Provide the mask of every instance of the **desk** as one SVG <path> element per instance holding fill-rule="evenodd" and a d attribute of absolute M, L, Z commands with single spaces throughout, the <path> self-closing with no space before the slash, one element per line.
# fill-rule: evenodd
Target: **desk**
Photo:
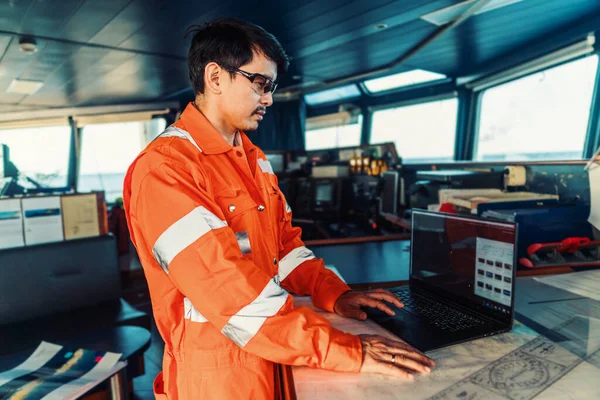
<path fill-rule="evenodd" d="M 378 287 L 391 287 L 406 283 L 409 277 L 410 257 L 410 240 L 394 240 L 390 241 L 371 242 L 355 244 L 346 244 L 322 246 L 310 246 L 316 257 L 322 258 L 327 265 L 333 265 L 341 274 L 346 282 L 354 289 L 363 289 L 373 286 L 376 282 Z"/>
<path fill-rule="evenodd" d="M 415 399 L 521 399 L 583 399 L 600 398 L 600 318 L 600 302 L 578 296 L 550 287 L 527 277 L 518 279 L 516 299 L 520 299 L 517 308 L 526 324 L 533 321 L 533 329 L 523 323 L 517 322 L 512 332 L 429 352 L 438 364 L 430 376 L 418 376 L 413 382 L 403 382 L 385 376 L 375 375 L 340 373 L 297 367 L 291 368 L 297 400 L 320 398 L 324 400 L 342 399 L 347 400 L 371 398 L 382 399 L 408 398 Z M 352 333 L 370 333 L 393 337 L 389 332 L 370 321 L 362 322 L 342 318 L 333 314 L 317 311 L 339 329 Z M 297 298 L 297 304 L 311 307 L 309 298 Z M 579 302 L 568 305 L 562 303 Z"/>
<path fill-rule="evenodd" d="M 67 340 L 59 340 L 54 343 L 68 347 L 82 348 L 86 349 L 117 353 L 122 353 L 121 360 L 131 361 L 143 355 L 150 345 L 151 335 L 149 331 L 143 328 L 132 326 L 125 326 L 107 329 L 92 331 L 79 337 L 74 337 Z M 9 370 L 19 365 L 26 360 L 36 347 L 30 349 L 24 350 L 13 354 L 0 357 L 0 371 Z M 127 391 L 125 387 L 125 368 L 120 373 L 112 378 L 110 382 L 110 389 L 114 399 L 127 398 Z"/>

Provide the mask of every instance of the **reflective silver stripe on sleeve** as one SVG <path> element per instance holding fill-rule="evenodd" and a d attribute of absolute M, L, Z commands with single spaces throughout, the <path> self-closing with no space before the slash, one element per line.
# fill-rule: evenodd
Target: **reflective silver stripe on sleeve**
<path fill-rule="evenodd" d="M 236 239 L 243 255 L 251 253 L 251 248 L 248 233 L 247 231 L 242 231 L 244 232 L 239 232 L 235 233 Z"/>
<path fill-rule="evenodd" d="M 315 258 L 313 252 L 306 247 L 302 246 L 294 249 L 283 258 L 279 263 L 279 269 L 278 274 L 280 282 L 284 280 L 291 272 L 301 264 L 306 261 Z"/>
<path fill-rule="evenodd" d="M 259 158 L 260 159 L 257 159 L 259 167 L 261 168 L 262 172 L 272 174 L 274 175 L 274 172 L 272 168 L 271 164 L 268 160 L 264 160 Z"/>
<path fill-rule="evenodd" d="M 227 226 L 226 222 L 221 220 L 215 215 L 202 206 L 199 206 L 177 221 L 163 232 L 157 240 L 152 249 L 153 254 L 156 260 L 161 266 L 166 273 L 168 273 L 168 267 L 172 260 L 182 251 L 198 239 L 211 230 L 221 228 Z"/>
<path fill-rule="evenodd" d="M 201 152 L 203 152 L 202 151 L 198 145 L 193 139 L 190 133 L 182 129 L 173 126 L 169 126 L 166 130 L 161 133 L 157 138 L 175 137 L 187 139 L 189 141 Z"/>
<path fill-rule="evenodd" d="M 201 323 L 208 322 L 208 320 L 196 309 L 188 298 L 184 298 L 184 318 L 187 319 L 191 320 L 193 322 L 197 322 Z"/>
<path fill-rule="evenodd" d="M 288 293 L 284 290 L 271 279 L 259 295 L 251 303 L 239 310 L 237 314 L 231 317 L 221 332 L 240 347 L 244 347 L 256 334 L 262 326 L 268 317 L 275 315 L 283 306 L 287 299 Z"/>

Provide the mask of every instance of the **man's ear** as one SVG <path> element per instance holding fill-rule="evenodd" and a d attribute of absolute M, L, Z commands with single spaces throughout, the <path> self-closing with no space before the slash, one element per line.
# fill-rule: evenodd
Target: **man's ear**
<path fill-rule="evenodd" d="M 220 94 L 222 91 L 222 82 L 221 80 L 225 71 L 215 62 L 211 62 L 206 65 L 204 73 L 205 90 L 209 90 L 211 92 L 215 94 Z"/>

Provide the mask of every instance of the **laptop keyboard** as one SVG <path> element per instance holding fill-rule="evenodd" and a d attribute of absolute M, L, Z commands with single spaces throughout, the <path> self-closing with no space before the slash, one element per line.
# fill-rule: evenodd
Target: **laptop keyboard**
<path fill-rule="evenodd" d="M 470 315 L 431 299 L 414 292 L 407 286 L 396 292 L 395 293 L 406 307 L 403 308 L 407 311 L 425 318 L 429 322 L 443 330 L 454 332 L 470 328 L 484 324 L 484 321 Z"/>

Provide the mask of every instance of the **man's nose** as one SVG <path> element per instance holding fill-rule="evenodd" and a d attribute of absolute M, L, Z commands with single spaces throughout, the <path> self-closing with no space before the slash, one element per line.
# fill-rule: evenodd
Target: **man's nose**
<path fill-rule="evenodd" d="M 273 96 L 272 92 L 269 92 L 261 96 L 261 104 L 267 107 L 271 106 L 273 103 Z"/>

